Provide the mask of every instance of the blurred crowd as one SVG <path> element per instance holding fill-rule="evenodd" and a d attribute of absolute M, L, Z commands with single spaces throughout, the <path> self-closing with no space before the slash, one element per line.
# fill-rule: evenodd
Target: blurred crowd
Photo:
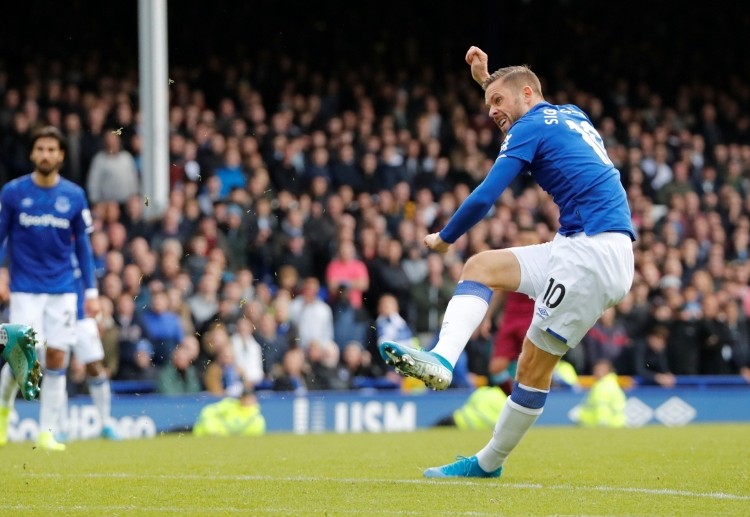
<path fill-rule="evenodd" d="M 501 144 L 499 131 L 487 116 L 482 92 L 463 68 L 439 75 L 427 65 L 417 74 L 386 74 L 376 68 L 325 74 L 280 55 L 271 91 L 250 63 L 209 60 L 203 68 L 174 67 L 169 74 L 169 171 L 169 201 L 165 212 L 155 216 L 142 185 L 140 117 L 137 101 L 137 69 L 110 76 L 93 57 L 76 70 L 58 63 L 28 64 L 19 77 L 0 72 L 0 177 L 3 182 L 30 172 L 28 137 L 34 128 L 49 123 L 63 129 L 68 142 L 64 176 L 86 188 L 96 223 L 92 239 L 103 310 L 100 324 L 109 372 L 114 380 L 142 381 L 162 393 L 210 392 L 219 395 L 239 395 L 247 386 L 284 391 L 400 386 L 401 380 L 377 355 L 376 344 L 385 339 L 432 345 L 465 259 L 482 250 L 517 245 L 521 231 L 533 229 L 542 242 L 552 238 L 558 225 L 555 204 L 527 176 L 518 177 L 489 214 L 443 256 L 427 252 L 420 239 L 440 228 L 491 167 Z M 545 84 L 545 95 L 552 103 L 575 103 L 589 114 L 622 176 L 637 229 L 636 276 L 630 295 L 606 314 L 567 358 L 580 374 L 590 374 L 598 359 L 611 359 L 619 373 L 669 387 L 680 374 L 740 374 L 750 383 L 750 196 L 750 84 L 736 79 L 719 88 L 699 83 L 684 84 L 668 97 L 643 82 L 623 79 L 605 91 L 585 91 L 565 82 Z M 499 303 L 470 341 L 454 386 L 471 386 L 488 380 L 487 364 L 502 308 Z M 74 359 L 70 373 L 73 386 L 84 376 Z"/>

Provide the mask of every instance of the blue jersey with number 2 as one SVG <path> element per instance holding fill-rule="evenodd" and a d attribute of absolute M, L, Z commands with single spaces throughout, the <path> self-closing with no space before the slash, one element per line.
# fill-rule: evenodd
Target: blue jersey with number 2
<path fill-rule="evenodd" d="M 498 157 L 484 180 L 466 199 L 439 234 L 445 242 L 452 243 L 486 215 L 497 199 L 518 174 L 528 171 L 539 185 L 550 195 L 559 208 L 559 233 L 566 236 L 582 232 L 590 236 L 605 232 L 622 232 L 636 240 L 625 191 L 620 180 L 620 174 L 608 157 L 601 138 L 584 112 L 574 105 L 553 105 L 543 101 L 533 107 L 511 126 L 501 147 Z"/>

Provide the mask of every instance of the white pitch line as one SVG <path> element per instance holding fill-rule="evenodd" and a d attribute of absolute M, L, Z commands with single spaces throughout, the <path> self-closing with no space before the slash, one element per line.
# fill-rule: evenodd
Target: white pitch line
<path fill-rule="evenodd" d="M 750 501 L 750 495 L 731 494 L 719 492 L 695 492 L 683 490 L 627 487 L 558 485 L 546 485 L 538 483 L 488 483 L 482 480 L 442 479 L 438 480 L 418 479 L 403 479 L 399 480 L 362 478 L 331 478 L 302 476 L 280 477 L 261 475 L 208 475 L 186 474 L 150 474 L 114 473 L 92 473 L 76 475 L 53 473 L 23 473 L 27 477 L 54 478 L 72 477 L 95 478 L 120 478 L 194 480 L 207 481 L 211 480 L 228 481 L 274 481 L 344 483 L 381 484 L 385 483 L 406 484 L 432 484 L 462 486 L 486 486 L 493 489 L 518 489 L 522 490 L 537 489 L 571 491 L 582 490 L 586 491 L 632 493 L 650 495 L 661 495 L 679 497 L 689 497 L 726 500 Z"/>
<path fill-rule="evenodd" d="M 299 515 L 301 511 L 284 508 L 244 508 L 208 506 L 204 507 L 164 506 L 106 505 L 77 505 L 52 507 L 48 505 L 39 506 L 35 505 L 6 505 L 0 504 L 0 511 L 7 510 L 17 511 L 22 510 L 43 510 L 44 514 L 57 511 L 69 515 L 76 512 L 97 513 L 126 512 L 131 513 L 143 513 L 186 512 L 193 515 L 205 514 L 208 510 L 212 515 L 219 514 L 236 514 L 247 515 L 250 510 L 254 514 L 285 515 Z M 362 510 L 347 508 L 336 508 L 334 512 L 343 512 L 347 515 L 370 515 L 419 516 L 423 515 L 424 511 L 410 511 L 390 509 L 382 510 L 369 508 Z M 485 513 L 472 511 L 462 512 L 451 509 L 449 512 L 432 512 L 431 515 L 438 515 L 466 517 L 495 517 L 496 513 Z M 325 512 L 325 508 L 309 510 L 316 512 Z"/>

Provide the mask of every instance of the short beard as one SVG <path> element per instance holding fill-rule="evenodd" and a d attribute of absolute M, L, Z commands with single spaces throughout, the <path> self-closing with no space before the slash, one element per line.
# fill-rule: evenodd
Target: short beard
<path fill-rule="evenodd" d="M 42 176 L 47 177 L 51 175 L 59 170 L 59 167 L 57 166 L 50 165 L 44 166 L 37 164 L 36 169 L 37 172 Z"/>

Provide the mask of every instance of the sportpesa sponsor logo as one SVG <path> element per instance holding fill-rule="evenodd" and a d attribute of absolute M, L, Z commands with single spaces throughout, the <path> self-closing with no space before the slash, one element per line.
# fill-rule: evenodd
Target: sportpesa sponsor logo
<path fill-rule="evenodd" d="M 19 222 L 21 226 L 28 227 L 34 226 L 39 227 L 51 227 L 61 229 L 68 229 L 70 226 L 70 221 L 66 219 L 56 217 L 50 214 L 36 215 L 31 215 L 24 212 L 21 212 L 19 216 Z"/>

